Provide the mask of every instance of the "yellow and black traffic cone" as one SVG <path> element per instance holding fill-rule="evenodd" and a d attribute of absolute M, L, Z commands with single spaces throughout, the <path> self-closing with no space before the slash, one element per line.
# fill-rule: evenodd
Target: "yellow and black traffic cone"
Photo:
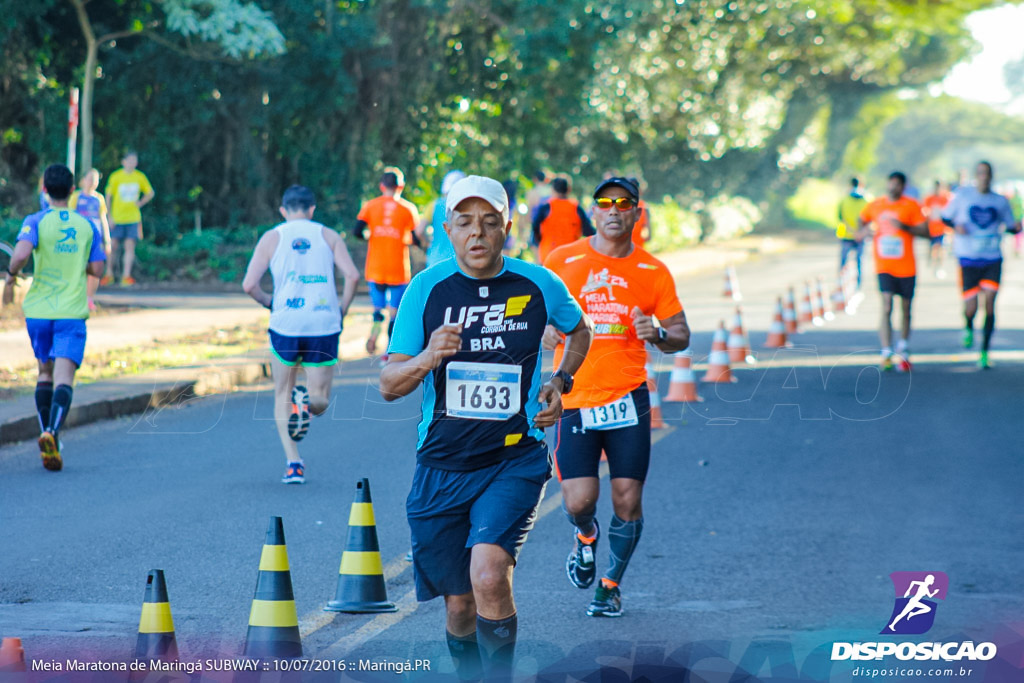
<path fill-rule="evenodd" d="M 397 610 L 396 606 L 388 601 L 368 479 L 362 478 L 356 485 L 356 496 L 351 508 L 347 541 L 341 562 L 335 599 L 327 603 L 325 611 L 360 613 L 392 612 Z"/>
<path fill-rule="evenodd" d="M 144 599 L 140 618 L 135 656 L 137 660 L 161 659 L 167 661 L 177 661 L 179 656 L 166 584 L 163 570 L 153 569 L 148 574 Z"/>
<path fill-rule="evenodd" d="M 27 670 L 25 659 L 25 655 L 20 638 L 6 637 L 0 641 L 0 673 L 26 672 Z"/>
<path fill-rule="evenodd" d="M 282 518 L 275 516 L 271 518 L 261 556 L 257 584 L 251 610 L 244 650 L 245 657 L 272 659 L 296 658 L 302 656 L 302 648 L 283 526 Z"/>

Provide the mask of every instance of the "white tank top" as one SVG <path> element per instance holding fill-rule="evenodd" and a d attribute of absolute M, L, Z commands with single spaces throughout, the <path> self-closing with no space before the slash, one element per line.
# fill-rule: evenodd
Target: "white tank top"
<path fill-rule="evenodd" d="M 279 243 L 270 262 L 270 270 L 274 283 L 274 291 L 270 329 L 279 334 L 289 336 L 323 336 L 341 332 L 341 319 L 336 287 L 333 253 L 323 235 L 324 225 L 306 220 L 296 220 L 283 223 L 275 228 L 279 236 Z"/>

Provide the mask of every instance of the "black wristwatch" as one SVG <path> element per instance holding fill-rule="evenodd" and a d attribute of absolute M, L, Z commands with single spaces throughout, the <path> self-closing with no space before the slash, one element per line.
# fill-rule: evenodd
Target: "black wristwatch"
<path fill-rule="evenodd" d="M 657 333 L 658 339 L 656 343 L 665 343 L 668 339 L 668 335 L 667 330 L 663 327 L 657 327 Z"/>
<path fill-rule="evenodd" d="M 562 380 L 562 387 L 561 394 L 567 394 L 571 392 L 573 387 L 574 380 L 574 376 L 562 370 L 558 370 L 557 372 L 553 373 L 550 379 L 558 378 Z"/>

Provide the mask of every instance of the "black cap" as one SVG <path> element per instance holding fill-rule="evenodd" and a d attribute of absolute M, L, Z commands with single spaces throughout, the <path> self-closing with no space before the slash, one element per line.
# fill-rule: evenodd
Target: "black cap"
<path fill-rule="evenodd" d="M 611 177 L 601 182 L 596 188 L 593 195 L 596 199 L 604 189 L 611 186 L 617 186 L 627 191 L 634 201 L 639 201 L 640 197 L 639 187 L 634 179 L 622 177 Z"/>

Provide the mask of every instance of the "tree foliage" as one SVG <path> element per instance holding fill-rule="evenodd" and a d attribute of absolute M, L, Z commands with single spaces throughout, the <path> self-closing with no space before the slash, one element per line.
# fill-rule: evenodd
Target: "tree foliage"
<path fill-rule="evenodd" d="M 771 0 L 627 0 L 599 5 L 588 0 L 166 0 L 89 0 L 88 11 L 98 35 L 137 27 L 141 35 L 100 48 L 95 108 L 97 166 L 111 171 L 125 145 L 137 148 L 159 195 L 150 214 L 164 219 L 169 228 L 190 226 L 193 210 L 217 224 L 269 221 L 282 187 L 298 180 L 316 189 L 325 219 L 347 222 L 385 164 L 404 168 L 414 197 L 431 193 L 451 166 L 505 178 L 544 167 L 572 173 L 580 186 L 611 169 L 644 176 L 654 197 L 670 195 L 711 221 L 721 202 L 740 196 L 769 211 L 808 173 L 831 173 L 843 165 L 850 139 L 871 133 L 857 128 L 863 105 L 901 88 L 916 88 L 938 79 L 972 48 L 962 20 L 970 12 L 996 3 L 988 0 Z M 43 163 L 62 158 L 66 89 L 82 81 L 85 46 L 70 0 L 0 0 L 5 10 L 0 18 L 2 175 L 11 179 L 2 203 L 26 196 Z"/>

